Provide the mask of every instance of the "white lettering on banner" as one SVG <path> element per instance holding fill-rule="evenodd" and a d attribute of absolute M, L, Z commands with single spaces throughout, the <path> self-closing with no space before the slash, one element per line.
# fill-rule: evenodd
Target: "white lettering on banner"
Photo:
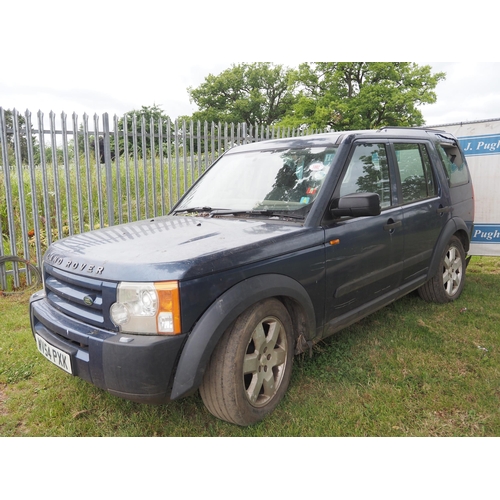
<path fill-rule="evenodd" d="M 474 238 L 477 239 L 484 239 L 490 241 L 492 240 L 500 237 L 500 232 L 496 230 L 497 231 L 491 232 L 485 232 L 478 229 L 474 231 Z"/>
<path fill-rule="evenodd" d="M 461 146 L 466 156 L 496 154 L 500 154 L 500 136 L 498 134 L 490 136 L 464 137 L 458 138 Z"/>
<path fill-rule="evenodd" d="M 496 143 L 488 143 L 481 141 L 478 144 L 476 149 L 478 150 L 482 149 L 490 151 L 495 151 L 500 145 L 500 141 Z"/>
<path fill-rule="evenodd" d="M 477 243 L 500 243 L 500 225 L 496 224 L 475 224 L 473 233 L 472 238 L 472 242 Z"/>

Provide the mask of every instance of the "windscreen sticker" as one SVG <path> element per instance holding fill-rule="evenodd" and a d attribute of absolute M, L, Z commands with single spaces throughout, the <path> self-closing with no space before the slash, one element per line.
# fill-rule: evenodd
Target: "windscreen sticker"
<path fill-rule="evenodd" d="M 311 171 L 315 172 L 320 171 L 324 169 L 324 165 L 321 163 L 314 163 L 309 166 L 310 171 Z"/>
<path fill-rule="evenodd" d="M 317 190 L 317 188 L 314 188 L 308 187 L 306 191 L 306 194 L 311 195 L 312 195 L 316 194 Z"/>
<path fill-rule="evenodd" d="M 303 197 L 300 199 L 300 203 L 303 204 L 308 204 L 310 200 L 310 197 Z"/>
<path fill-rule="evenodd" d="M 315 171 L 317 172 L 313 172 L 310 177 L 312 180 L 319 181 L 323 179 L 326 175 L 326 173 L 322 171 Z"/>

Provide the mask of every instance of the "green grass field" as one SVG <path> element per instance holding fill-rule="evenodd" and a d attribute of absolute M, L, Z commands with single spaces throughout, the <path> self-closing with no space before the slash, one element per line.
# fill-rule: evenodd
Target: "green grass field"
<path fill-rule="evenodd" d="M 426 304 L 414 293 L 398 301 L 316 346 L 312 358 L 307 354 L 296 357 L 291 385 L 285 398 L 274 413 L 264 421 L 246 429 L 217 420 L 206 411 L 198 395 L 161 406 L 141 405 L 116 398 L 79 379 L 70 376 L 48 362 L 38 353 L 29 327 L 28 310 L 28 293 L 0 297 L 0 436 L 340 436 L 500 436 L 500 258 L 474 257 L 469 267 L 465 289 L 458 301 L 445 305 Z"/>

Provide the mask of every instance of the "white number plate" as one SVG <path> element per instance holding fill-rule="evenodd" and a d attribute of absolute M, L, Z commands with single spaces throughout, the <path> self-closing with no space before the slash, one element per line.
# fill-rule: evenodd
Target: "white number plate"
<path fill-rule="evenodd" d="M 71 361 L 71 357 L 66 353 L 50 344 L 37 334 L 35 336 L 37 347 L 40 353 L 50 361 L 68 373 L 72 374 Z"/>

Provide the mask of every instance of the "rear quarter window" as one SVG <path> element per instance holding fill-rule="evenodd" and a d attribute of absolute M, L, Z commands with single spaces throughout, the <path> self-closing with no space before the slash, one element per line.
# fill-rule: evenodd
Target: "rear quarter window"
<path fill-rule="evenodd" d="M 468 183 L 469 181 L 469 174 L 465 162 L 459 149 L 456 145 L 444 144 L 437 144 L 437 150 L 443 163 L 450 187 Z"/>

